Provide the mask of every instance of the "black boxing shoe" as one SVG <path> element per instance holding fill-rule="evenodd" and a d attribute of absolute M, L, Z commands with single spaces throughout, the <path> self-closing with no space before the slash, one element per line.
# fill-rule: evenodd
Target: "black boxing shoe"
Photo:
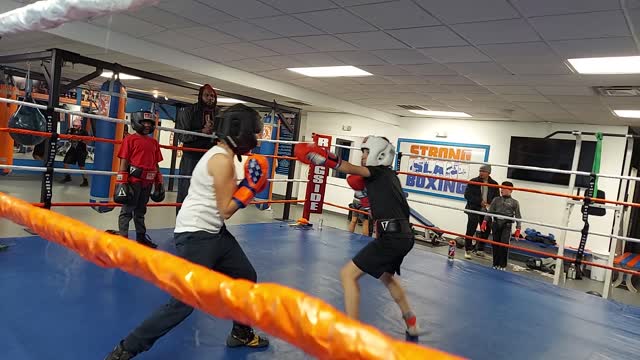
<path fill-rule="evenodd" d="M 124 348 L 121 343 L 120 342 L 104 360 L 129 360 L 135 357 L 136 355 L 124 349 Z"/>
<path fill-rule="evenodd" d="M 269 341 L 267 338 L 257 335 L 250 327 L 238 326 L 234 326 L 232 331 L 227 338 L 226 345 L 231 348 L 237 347 L 244 346 L 252 348 L 265 348 L 269 346 Z"/>
<path fill-rule="evenodd" d="M 150 237 L 148 235 L 144 234 L 137 234 L 136 239 L 137 242 L 141 244 L 149 247 L 154 249 L 158 247 L 158 245 L 151 241 Z"/>

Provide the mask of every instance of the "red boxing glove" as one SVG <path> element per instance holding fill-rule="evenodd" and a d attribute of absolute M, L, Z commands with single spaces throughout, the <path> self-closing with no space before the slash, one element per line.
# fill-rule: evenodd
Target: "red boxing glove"
<path fill-rule="evenodd" d="M 336 155 L 317 145 L 308 143 L 302 143 L 300 144 L 296 144 L 294 150 L 294 156 L 300 161 L 306 164 L 312 164 L 319 166 L 325 166 L 336 169 L 340 166 L 341 160 Z"/>
<path fill-rule="evenodd" d="M 347 182 L 349 186 L 353 189 L 357 191 L 361 191 L 365 189 L 365 182 L 364 177 L 356 175 L 350 175 L 348 176 L 347 177 Z"/>
<path fill-rule="evenodd" d="M 521 231 L 520 229 L 516 229 L 515 234 L 514 232 L 514 236 L 516 239 L 520 239 Z"/>
<path fill-rule="evenodd" d="M 480 226 L 480 230 L 483 232 L 485 232 L 487 229 L 487 220 L 483 220 L 483 221 Z"/>
<path fill-rule="evenodd" d="M 246 161 L 244 167 L 245 177 L 242 181 L 233 195 L 233 199 L 237 204 L 239 208 L 243 208 L 247 206 L 259 191 L 260 192 L 265 189 L 267 185 L 267 181 L 269 166 L 266 157 L 259 155 L 250 155 Z"/>

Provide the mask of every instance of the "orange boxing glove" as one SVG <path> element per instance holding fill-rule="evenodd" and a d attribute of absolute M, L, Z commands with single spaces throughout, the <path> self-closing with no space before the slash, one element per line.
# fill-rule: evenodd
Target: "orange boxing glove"
<path fill-rule="evenodd" d="M 250 155 L 245 163 L 244 169 L 245 177 L 241 182 L 233 195 L 233 199 L 237 204 L 239 208 L 243 208 L 247 206 L 259 191 L 260 192 L 265 189 L 267 185 L 267 179 L 269 167 L 266 157 L 259 155 Z"/>

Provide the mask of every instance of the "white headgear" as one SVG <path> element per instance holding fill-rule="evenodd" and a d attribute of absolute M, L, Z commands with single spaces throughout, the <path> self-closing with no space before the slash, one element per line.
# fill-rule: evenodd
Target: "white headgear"
<path fill-rule="evenodd" d="M 393 146 L 389 141 L 382 137 L 374 136 L 367 136 L 364 140 L 361 146 L 361 150 L 368 149 L 369 151 L 365 165 L 368 166 L 391 166 L 393 163 L 395 155 L 395 150 Z"/>

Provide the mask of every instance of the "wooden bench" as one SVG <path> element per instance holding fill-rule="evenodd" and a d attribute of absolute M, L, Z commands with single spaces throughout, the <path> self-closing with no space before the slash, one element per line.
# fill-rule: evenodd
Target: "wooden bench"
<path fill-rule="evenodd" d="M 631 270 L 640 271 L 640 254 L 637 254 L 629 252 L 626 252 L 621 255 L 616 257 L 614 260 L 614 265 L 622 268 Z M 632 285 L 632 274 L 624 273 L 624 276 L 619 275 L 615 282 L 613 283 L 613 287 L 617 287 L 621 285 L 624 280 L 626 286 L 630 292 L 636 293 L 639 291 Z"/>

